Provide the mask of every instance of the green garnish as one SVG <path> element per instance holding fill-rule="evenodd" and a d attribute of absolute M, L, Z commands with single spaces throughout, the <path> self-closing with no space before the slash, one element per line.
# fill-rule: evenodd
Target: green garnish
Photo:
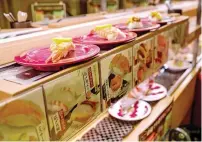
<path fill-rule="evenodd" d="M 54 38 L 52 39 L 54 43 L 55 42 L 57 44 L 59 44 L 63 42 L 72 42 L 72 38 Z"/>
<path fill-rule="evenodd" d="M 113 26 L 110 24 L 106 24 L 104 25 L 97 26 L 96 25 L 95 30 L 99 30 L 107 28 L 111 28 Z"/>

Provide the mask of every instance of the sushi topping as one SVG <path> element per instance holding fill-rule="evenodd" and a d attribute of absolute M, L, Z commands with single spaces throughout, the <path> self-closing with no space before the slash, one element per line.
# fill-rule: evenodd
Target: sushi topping
<path fill-rule="evenodd" d="M 142 20 L 138 17 L 131 17 L 128 21 L 128 23 L 139 22 Z"/>
<path fill-rule="evenodd" d="M 132 17 L 128 20 L 127 24 L 128 22 L 128 28 L 131 29 L 138 28 L 142 28 L 143 27 L 143 23 L 142 23 L 140 18 L 138 17 Z"/>
<path fill-rule="evenodd" d="M 153 11 L 155 12 L 151 12 L 151 14 L 150 14 L 153 20 L 160 21 L 162 20 L 162 16 L 159 12 Z"/>
<path fill-rule="evenodd" d="M 64 58 L 67 57 L 67 56 L 70 51 L 74 51 L 75 47 L 75 46 L 72 41 L 72 38 L 53 38 L 53 41 L 51 45 L 50 46 L 51 55 L 49 57 L 46 61 L 46 63 L 51 62 L 55 63 L 59 61 L 59 60 Z"/>
<path fill-rule="evenodd" d="M 126 38 L 126 34 L 119 30 L 118 28 L 114 27 L 110 24 L 105 24 L 107 25 L 97 26 L 96 26 L 94 30 L 92 32 L 98 35 L 99 37 L 104 38 L 108 40 L 115 40 L 119 38 Z"/>

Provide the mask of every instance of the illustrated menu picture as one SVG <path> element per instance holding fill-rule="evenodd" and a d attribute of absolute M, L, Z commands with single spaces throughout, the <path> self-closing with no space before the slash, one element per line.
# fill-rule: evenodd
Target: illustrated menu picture
<path fill-rule="evenodd" d="M 102 90 L 104 101 L 105 106 L 103 107 L 107 108 L 110 104 L 110 103 L 114 103 L 120 99 L 122 97 L 131 89 L 132 85 L 132 70 L 131 72 L 132 66 L 132 47 L 131 49 L 127 49 L 116 54 L 114 54 L 106 58 L 101 60 L 100 62 L 102 82 Z"/>
<path fill-rule="evenodd" d="M 133 51 L 133 86 L 135 86 L 143 81 L 150 76 L 153 72 L 153 68 L 154 52 L 154 48 L 153 44 L 154 40 L 153 38 L 148 40 L 147 40 L 143 42 L 139 43 L 135 45 L 134 44 Z"/>
<path fill-rule="evenodd" d="M 95 63 L 89 66 L 75 71 L 54 80 L 45 84 L 44 87 L 48 112 L 49 125 L 50 131 L 51 140 L 59 140 L 68 139 L 76 133 L 86 124 L 99 114 L 101 110 L 100 97 L 99 82 L 98 65 L 99 64 Z"/>
<path fill-rule="evenodd" d="M 42 88 L 40 87 L 38 88 L 21 95 L 14 97 L 14 96 L 8 100 L 4 102 L 0 103 L 0 140 L 3 141 L 49 141 L 49 137 L 47 120 L 46 118 L 44 101 L 43 97 Z M 2 94 L 0 94 L 0 99 L 2 96 Z"/>
<path fill-rule="evenodd" d="M 168 57 L 168 48 L 170 43 L 169 32 L 165 32 L 158 34 L 155 38 L 155 43 L 154 50 L 155 48 L 154 57 L 154 70 L 156 70 L 163 66 L 167 61 Z"/>

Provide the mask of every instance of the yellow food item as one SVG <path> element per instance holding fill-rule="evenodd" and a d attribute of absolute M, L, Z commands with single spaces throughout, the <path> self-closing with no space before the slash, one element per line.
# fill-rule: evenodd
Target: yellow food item
<path fill-rule="evenodd" d="M 71 115 L 71 120 L 73 121 L 77 121 L 83 123 L 87 122 L 89 118 L 91 118 L 95 112 L 95 111 L 92 106 L 91 106 L 87 104 L 82 104 L 78 106 L 77 106 L 74 110 Z"/>
<path fill-rule="evenodd" d="M 160 13 L 155 11 L 153 12 L 151 12 L 151 17 L 154 18 L 155 18 L 160 21 L 162 20 L 162 17 Z"/>
<path fill-rule="evenodd" d="M 75 46 L 72 41 L 72 38 L 53 38 L 53 42 L 50 47 L 51 52 L 52 52 L 48 59 L 46 60 L 46 64 L 47 63 L 51 61 L 54 63 L 58 62 L 60 59 L 64 58 L 68 55 L 69 51 L 74 50 L 75 48 Z"/>
<path fill-rule="evenodd" d="M 112 28 L 112 25 L 110 24 L 106 24 L 104 25 L 96 26 L 95 29 L 95 31 L 102 30 L 108 28 Z"/>
<path fill-rule="evenodd" d="M 72 42 L 72 38 L 54 38 L 52 39 L 54 43 L 55 42 L 57 44 L 59 44 L 65 42 Z"/>
<path fill-rule="evenodd" d="M 133 17 L 129 18 L 129 19 L 127 23 L 129 24 L 130 23 L 136 22 L 140 22 L 142 20 L 138 17 Z"/>

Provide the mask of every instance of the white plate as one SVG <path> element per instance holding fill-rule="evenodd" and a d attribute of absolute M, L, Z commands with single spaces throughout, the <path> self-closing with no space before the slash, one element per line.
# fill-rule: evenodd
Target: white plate
<path fill-rule="evenodd" d="M 135 114 L 137 115 L 134 117 L 129 116 L 134 112 L 134 109 L 133 109 L 123 116 L 118 115 L 119 113 L 119 111 L 121 107 L 121 100 L 118 101 L 118 102 L 108 109 L 109 114 L 114 117 L 120 120 L 127 121 L 135 121 L 140 120 L 148 116 L 151 112 L 151 107 L 147 102 L 140 100 L 139 99 L 137 106 L 136 104 L 137 108 L 137 112 Z"/>
<path fill-rule="evenodd" d="M 150 94 L 149 92 L 150 95 L 145 96 L 142 98 L 141 99 L 145 101 L 152 102 L 150 101 L 155 101 L 159 100 L 163 98 L 167 95 L 167 89 L 162 85 L 157 83 L 153 83 L 152 86 L 152 88 L 159 87 L 158 89 L 150 90 Z M 163 93 L 160 93 L 161 92 Z M 155 94 L 156 93 L 158 94 Z"/>
<path fill-rule="evenodd" d="M 184 61 L 182 66 L 181 67 L 177 66 L 174 64 L 174 60 L 169 60 L 166 64 L 169 70 L 176 71 L 182 71 L 187 69 L 191 67 L 191 63 L 187 62 Z"/>
<path fill-rule="evenodd" d="M 143 100 L 148 102 L 155 101 L 159 100 L 163 98 L 167 95 L 167 89 L 162 85 L 157 83 L 153 83 L 151 88 L 154 88 L 148 92 L 150 93 L 150 94 L 146 96 L 144 95 L 149 91 L 145 91 L 148 90 L 150 88 L 147 88 L 145 84 L 144 86 L 142 85 L 140 89 L 143 90 L 145 90 L 142 92 L 137 91 L 137 89 L 136 88 L 132 88 L 134 89 L 130 92 L 130 96 L 134 97 L 134 98 Z"/>
<path fill-rule="evenodd" d="M 182 61 L 192 62 L 193 60 L 193 54 L 189 53 L 183 54 L 182 53 L 178 55 L 180 59 L 184 60 Z"/>

